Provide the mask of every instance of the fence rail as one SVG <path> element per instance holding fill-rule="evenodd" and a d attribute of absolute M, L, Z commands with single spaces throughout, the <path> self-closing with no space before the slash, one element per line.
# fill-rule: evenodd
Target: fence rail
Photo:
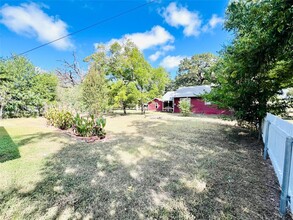
<path fill-rule="evenodd" d="M 293 143 L 293 124 L 283 120 L 280 118 L 269 113 L 268 113 L 264 121 L 263 132 L 263 140 L 265 144 L 264 149 L 264 160 L 269 155 L 280 185 L 282 189 L 280 201 L 280 214 L 285 215 L 288 208 L 293 214 L 293 159 L 292 155 Z"/>

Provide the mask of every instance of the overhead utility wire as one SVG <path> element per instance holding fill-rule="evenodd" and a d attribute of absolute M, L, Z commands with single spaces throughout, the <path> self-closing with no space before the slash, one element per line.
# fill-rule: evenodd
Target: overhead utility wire
<path fill-rule="evenodd" d="M 142 8 L 154 2 L 156 0 L 152 0 L 148 2 L 137 6 L 133 8 L 127 10 L 119 13 L 111 17 L 106 18 L 91 25 L 78 30 L 68 34 L 59 38 L 44 44 L 38 46 L 28 50 L 17 55 L 20 55 L 18 56 L 26 54 L 30 52 L 38 49 L 42 47 L 46 46 L 55 42 L 73 35 L 86 30 L 94 27 L 98 25 L 109 21 L 122 16 L 129 13 L 141 8 Z"/>

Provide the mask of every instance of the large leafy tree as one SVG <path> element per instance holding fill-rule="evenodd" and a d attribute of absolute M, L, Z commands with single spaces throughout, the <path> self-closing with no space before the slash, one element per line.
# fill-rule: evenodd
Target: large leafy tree
<path fill-rule="evenodd" d="M 208 97 L 222 107 L 228 107 L 234 110 L 235 115 L 239 122 L 246 122 L 260 128 L 263 119 L 268 111 L 280 113 L 285 111 L 285 108 L 289 106 L 288 100 L 281 100 L 276 97 L 283 88 L 291 87 L 293 84 L 293 49 L 293 24 L 292 20 L 293 14 L 292 5 L 292 1 L 284 0 L 271 0 L 265 1 L 242 0 L 238 1 L 232 1 L 229 5 L 226 12 L 227 18 L 225 25 L 226 30 L 233 32 L 235 37 L 231 45 L 224 48 L 221 54 L 221 58 L 214 70 L 216 74 L 216 86 Z"/>
<path fill-rule="evenodd" d="M 111 45 L 109 50 L 107 50 L 105 45 L 100 45 L 97 52 L 85 60 L 94 59 L 101 70 L 104 71 L 109 82 L 110 90 L 110 103 L 123 109 L 125 114 L 127 108 L 140 103 L 143 112 L 143 104 L 147 101 L 157 96 L 161 96 L 166 84 L 168 83 L 169 79 L 167 72 L 161 68 L 153 68 L 145 59 L 143 55 L 135 45 L 132 42 L 128 41 L 123 44 L 115 43 Z"/>
<path fill-rule="evenodd" d="M 133 81 L 139 93 L 138 96 L 138 102 L 141 107 L 142 114 L 144 111 L 144 104 L 151 99 L 161 96 L 164 90 L 166 85 L 169 81 L 169 77 L 167 73 L 163 67 L 154 68 L 146 61 L 142 53 L 137 49 L 139 48 L 134 47 L 131 52 L 130 59 L 131 65 L 133 68 L 133 75 L 134 79 Z"/>
<path fill-rule="evenodd" d="M 4 72 L 8 80 L 4 81 L 1 81 L 0 90 L 1 94 L 0 115 L 2 116 L 2 109 L 6 117 L 18 117 L 38 115 L 41 113 L 41 110 L 46 103 L 55 100 L 56 95 L 57 77 L 52 74 L 43 73 L 37 70 L 35 66 L 27 59 L 25 57 L 15 56 L 10 59 L 4 59 L 0 61 L 1 65 L 1 72 Z"/>
<path fill-rule="evenodd" d="M 215 64 L 217 60 L 216 56 L 210 53 L 204 53 L 202 54 L 197 54 L 193 56 L 190 58 L 185 58 L 180 62 L 178 70 L 178 74 L 175 78 L 174 85 L 175 89 L 182 86 L 189 86 L 200 85 L 208 83 L 210 83 L 210 75 L 209 68 Z"/>

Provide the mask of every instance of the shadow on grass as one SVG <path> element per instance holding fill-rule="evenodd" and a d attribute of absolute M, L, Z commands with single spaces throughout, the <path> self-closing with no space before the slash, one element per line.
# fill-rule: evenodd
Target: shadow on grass
<path fill-rule="evenodd" d="M 278 193 L 274 188 L 269 188 L 268 184 L 277 187 L 275 177 L 267 174 L 273 170 L 260 158 L 260 147 L 255 140 L 247 136 L 227 136 L 228 132 L 238 132 L 233 127 L 210 123 L 188 123 L 174 121 L 166 123 L 159 120 L 152 121 L 136 121 L 132 124 L 138 131 L 138 135 L 132 136 L 126 133 L 115 134 L 114 138 L 107 142 L 99 142 L 90 144 L 78 143 L 69 145 L 50 158 L 43 170 L 43 180 L 36 185 L 35 189 L 27 193 L 22 193 L 17 189 L 0 193 L 0 216 L 8 219 L 12 216 L 28 219 L 36 219 L 42 217 L 46 219 L 67 218 L 79 219 L 83 218 L 94 219 L 210 219 L 278 219 L 278 213 L 275 200 Z"/>
<path fill-rule="evenodd" d="M 15 138 L 18 139 L 17 143 L 18 147 L 21 147 L 28 144 L 36 143 L 43 139 L 52 141 L 54 140 L 59 141 L 59 136 L 54 132 L 39 132 L 32 134 L 22 135 Z"/>
<path fill-rule="evenodd" d="M 15 159 L 20 158 L 20 154 L 18 148 L 18 147 L 13 141 L 8 133 L 4 127 L 0 127 L 0 163 Z"/>

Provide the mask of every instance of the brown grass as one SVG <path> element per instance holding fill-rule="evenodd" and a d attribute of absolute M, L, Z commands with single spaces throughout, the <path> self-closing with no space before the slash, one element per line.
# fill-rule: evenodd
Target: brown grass
<path fill-rule="evenodd" d="M 32 139 L 36 145 L 39 141 L 54 143 L 60 147 L 44 159 L 46 163 L 39 165 L 40 177 L 36 182 L 32 178 L 30 190 L 23 191 L 27 184 L 21 185 L 3 184 L 9 182 L 9 176 L 0 179 L 1 192 L 0 197 L 0 219 L 152 219 L 278 219 L 278 204 L 279 194 L 278 185 L 269 161 L 263 161 L 261 155 L 262 145 L 246 131 L 233 126 L 231 122 L 226 122 L 218 119 L 199 117 L 190 118 L 174 117 L 167 114 L 143 116 L 139 115 L 123 116 L 113 116 L 108 118 L 106 127 L 108 134 L 106 141 L 87 144 L 77 140 L 70 140 L 64 141 L 64 135 L 53 131 L 42 139 Z M 20 152 L 21 158 L 0 164 L 1 171 L 7 168 L 5 163 L 14 163 L 21 159 L 35 155 L 24 155 Z M 35 123 L 42 125 L 46 129 L 43 120 L 37 119 L 31 120 Z M 18 167 L 10 168 L 11 172 L 18 171 Z M 61 146 L 58 137 L 63 139 Z M 8 122 L 13 126 L 13 120 Z M 31 144 L 27 142 L 23 147 Z"/>

